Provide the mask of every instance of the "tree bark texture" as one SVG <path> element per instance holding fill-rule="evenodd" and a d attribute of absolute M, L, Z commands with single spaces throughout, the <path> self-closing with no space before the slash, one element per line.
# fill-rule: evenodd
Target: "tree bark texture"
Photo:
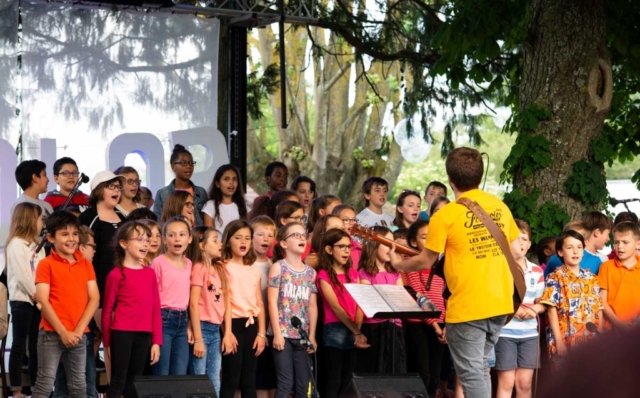
<path fill-rule="evenodd" d="M 552 114 L 551 118 L 540 123 L 532 134 L 543 135 L 550 143 L 552 162 L 550 166 L 536 170 L 531 176 L 522 176 L 522 166 L 517 166 L 514 178 L 514 188 L 518 188 L 525 194 L 531 194 L 536 188 L 540 190 L 537 206 L 549 200 L 564 209 L 572 218 L 580 217 L 586 205 L 566 195 L 563 184 L 573 172 L 572 165 L 582 159 L 589 159 L 589 144 L 602 133 L 604 121 L 610 104 L 611 86 L 609 59 L 606 47 L 605 0 L 531 0 L 528 38 L 525 43 L 522 76 L 519 95 L 519 110 L 521 114 L 532 104 L 549 110 Z"/>

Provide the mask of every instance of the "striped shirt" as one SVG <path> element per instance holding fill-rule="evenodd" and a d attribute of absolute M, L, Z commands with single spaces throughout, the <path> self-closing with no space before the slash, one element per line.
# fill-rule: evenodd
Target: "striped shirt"
<path fill-rule="evenodd" d="M 524 276 L 526 285 L 526 293 L 523 301 L 523 305 L 531 305 L 535 304 L 536 299 L 540 299 L 543 294 L 545 286 L 544 275 L 542 268 L 527 260 L 526 261 L 527 268 L 524 272 Z M 503 327 L 500 337 L 517 338 L 528 338 L 538 336 L 537 323 L 538 320 L 536 316 L 535 318 L 524 320 L 520 320 L 513 318 L 508 324 Z"/>
<path fill-rule="evenodd" d="M 413 288 L 417 293 L 425 295 L 432 301 L 441 312 L 440 317 L 435 319 L 424 319 L 425 322 L 430 325 L 435 322 L 443 323 L 445 319 L 445 303 L 443 298 L 443 294 L 445 287 L 445 282 L 441 277 L 434 275 L 431 286 L 429 291 L 426 290 L 426 284 L 429 278 L 430 270 L 424 270 L 422 271 L 402 272 L 402 277 L 405 284 Z M 409 319 L 408 322 L 420 322 L 420 320 L 413 319 Z"/>

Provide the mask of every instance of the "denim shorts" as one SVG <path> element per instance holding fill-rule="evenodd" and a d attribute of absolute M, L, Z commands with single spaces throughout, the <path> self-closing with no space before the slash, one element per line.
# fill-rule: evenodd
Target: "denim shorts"
<path fill-rule="evenodd" d="M 514 370 L 518 368 L 533 369 L 539 368 L 537 362 L 539 354 L 539 340 L 538 336 L 526 338 L 518 338 L 500 337 L 495 347 L 495 350 L 497 355 L 496 370 Z"/>
<path fill-rule="evenodd" d="M 345 350 L 348 349 L 354 349 L 355 338 L 352 332 L 341 322 L 335 322 L 324 325 L 324 345 L 328 347 L 332 347 Z"/>

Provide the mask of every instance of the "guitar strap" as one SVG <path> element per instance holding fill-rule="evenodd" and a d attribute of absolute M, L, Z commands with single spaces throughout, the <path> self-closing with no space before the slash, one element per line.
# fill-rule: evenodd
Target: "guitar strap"
<path fill-rule="evenodd" d="M 506 257 L 514 282 L 515 289 L 514 296 L 514 300 L 516 295 L 519 297 L 519 301 L 521 304 L 526 292 L 526 285 L 524 277 L 524 272 L 514 259 L 510 246 L 506 239 L 503 232 L 495 222 L 478 203 L 467 198 L 458 198 L 457 203 L 463 205 L 469 209 L 484 225 L 498 244 Z M 431 271 L 427 283 L 426 289 L 429 290 L 433 276 L 435 272 Z M 518 309 L 514 308 L 514 311 Z M 438 263 L 436 262 L 434 266 Z"/>

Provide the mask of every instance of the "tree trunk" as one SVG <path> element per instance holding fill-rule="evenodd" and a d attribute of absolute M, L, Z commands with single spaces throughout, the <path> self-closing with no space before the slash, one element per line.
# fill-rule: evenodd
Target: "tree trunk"
<path fill-rule="evenodd" d="M 534 168 L 533 174 L 523 173 L 526 164 L 517 164 L 514 175 L 514 189 L 518 189 L 526 196 L 538 190 L 537 209 L 545 202 L 550 201 L 566 211 L 571 218 L 579 217 L 586 208 L 585 203 L 569 196 L 565 191 L 564 183 L 573 173 L 573 163 L 582 160 L 590 161 L 589 144 L 602 133 L 604 121 L 610 104 L 611 80 L 608 56 L 606 48 L 605 0 L 531 0 L 531 13 L 525 45 L 522 78 L 519 95 L 519 114 L 523 115 L 533 107 L 547 109 L 551 116 L 544 118 L 532 132 L 525 132 L 521 122 L 519 134 L 542 135 L 550 144 L 551 164 L 546 167 Z"/>

